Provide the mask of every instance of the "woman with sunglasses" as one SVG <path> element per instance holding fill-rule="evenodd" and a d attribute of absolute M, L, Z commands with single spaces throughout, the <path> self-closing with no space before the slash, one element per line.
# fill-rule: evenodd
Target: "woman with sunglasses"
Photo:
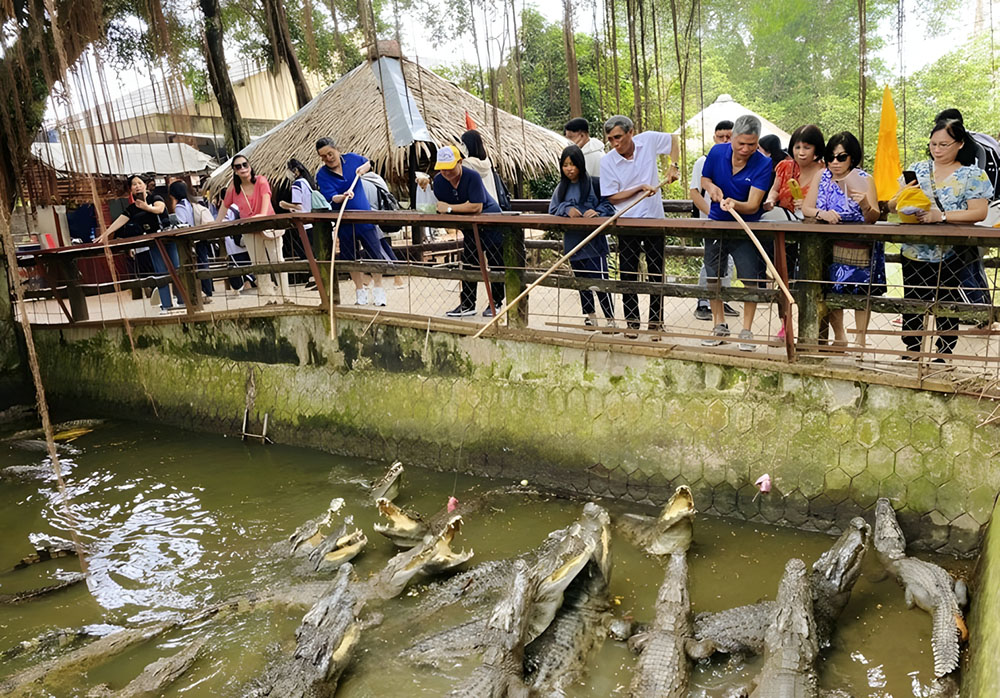
<path fill-rule="evenodd" d="M 827 167 L 814 177 L 802 206 L 805 217 L 834 225 L 841 223 L 874 223 L 879 217 L 876 189 L 873 178 L 858 167 L 862 159 L 862 148 L 856 137 L 847 130 L 833 135 L 826 146 L 824 157 Z M 886 289 L 884 243 L 880 242 L 871 243 L 846 240 L 838 240 L 833 242 L 833 260 L 828 269 L 828 281 L 832 281 L 831 292 L 838 293 L 883 295 Z M 842 309 L 832 309 L 829 313 L 829 322 L 834 331 L 836 346 L 847 346 Z M 870 314 L 868 309 L 857 309 L 855 313 L 856 343 L 864 347 Z"/>
<path fill-rule="evenodd" d="M 272 189 L 267 179 L 264 175 L 257 175 L 245 156 L 238 154 L 233 159 L 232 165 L 233 175 L 232 184 L 227 190 L 215 222 L 222 222 L 230 206 L 234 204 L 238 207 L 240 219 L 247 219 L 257 216 L 273 215 L 274 211 L 271 202 Z M 242 236 L 253 265 L 279 263 L 284 261 L 280 237 L 270 237 L 265 233 L 253 233 Z M 288 296 L 288 282 L 287 273 L 277 273 L 277 288 L 272 278 L 272 274 L 263 274 L 258 276 L 259 295 L 265 299 L 266 304 L 274 304 L 278 302 L 278 297 L 285 302 L 291 302 Z"/>
<path fill-rule="evenodd" d="M 986 172 L 975 165 L 976 149 L 962 122 L 955 119 L 941 119 L 936 122 L 930 134 L 928 152 L 930 159 L 913 164 L 909 167 L 916 175 L 917 183 L 907 185 L 900 179 L 901 189 L 919 187 L 935 205 L 927 211 L 920 211 L 916 215 L 920 224 L 940 223 L 970 225 L 985 219 L 993 190 Z M 968 255 L 979 256 L 978 247 L 902 243 L 901 248 L 901 262 L 905 298 L 914 298 L 932 302 L 936 300 L 962 301 L 960 272 L 969 264 Z M 924 314 L 903 314 L 903 331 L 924 331 Z M 938 353 L 951 354 L 957 341 L 957 335 L 940 334 L 936 343 Z M 936 316 L 935 327 L 945 333 L 957 330 L 958 318 Z M 903 335 L 903 340 L 910 358 L 920 350 L 922 336 Z M 898 194 L 889 201 L 890 210 L 896 212 Z"/>
<path fill-rule="evenodd" d="M 124 229 L 127 237 L 132 237 L 159 232 L 163 227 L 166 214 L 166 204 L 162 196 L 147 190 L 147 183 L 141 175 L 135 174 L 128 178 L 129 194 L 129 204 L 124 211 L 106 230 L 96 241 L 102 242 L 113 237 L 119 230 Z M 152 245 L 148 248 L 134 250 L 137 256 L 148 249 L 149 257 L 156 275 L 162 277 L 168 274 L 166 263 L 161 255 L 157 245 Z M 175 309 L 171 299 L 170 286 L 166 284 L 158 287 L 160 299 L 160 315 L 166 315 Z M 180 266 L 178 251 L 174 242 L 164 241 L 163 245 L 175 270 Z M 185 306 L 179 294 L 176 294 L 176 309 L 184 310 Z"/>

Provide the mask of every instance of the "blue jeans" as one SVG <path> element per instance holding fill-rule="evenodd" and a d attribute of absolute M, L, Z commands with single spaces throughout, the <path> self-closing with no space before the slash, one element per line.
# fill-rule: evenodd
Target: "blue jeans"
<path fill-rule="evenodd" d="M 588 257 L 580 259 L 571 258 L 570 263 L 576 277 L 608 280 L 608 266 L 606 257 L 599 257 Z M 589 290 L 579 290 L 582 311 L 586 316 L 595 313 L 594 292 Z M 597 295 L 605 318 L 614 319 L 614 307 L 611 294 L 598 290 Z"/>
<path fill-rule="evenodd" d="M 156 244 L 150 245 L 150 256 L 156 276 L 160 276 L 168 274 L 167 266 Z M 176 271 L 180 267 L 179 257 L 175 243 L 171 242 L 164 242 L 163 245 Z M 168 309 L 172 307 L 170 292 L 170 288 L 168 285 L 158 286 L 158 291 L 160 296 L 161 308 Z M 174 289 L 178 306 L 183 306 L 184 304 L 176 288 Z"/>
<path fill-rule="evenodd" d="M 208 270 L 209 266 L 209 259 L 212 252 L 212 244 L 208 241 L 196 241 L 195 248 L 197 259 L 197 268 L 199 271 Z M 201 284 L 203 292 L 206 297 L 212 297 L 214 286 L 212 279 L 202 279 Z"/>

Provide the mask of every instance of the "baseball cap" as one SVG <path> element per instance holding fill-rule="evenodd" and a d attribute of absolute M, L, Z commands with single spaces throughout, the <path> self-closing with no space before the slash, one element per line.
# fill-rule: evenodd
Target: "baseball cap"
<path fill-rule="evenodd" d="M 435 170 L 452 170 L 461 159 L 461 154 L 455 146 L 448 145 L 440 147 L 437 152 Z"/>

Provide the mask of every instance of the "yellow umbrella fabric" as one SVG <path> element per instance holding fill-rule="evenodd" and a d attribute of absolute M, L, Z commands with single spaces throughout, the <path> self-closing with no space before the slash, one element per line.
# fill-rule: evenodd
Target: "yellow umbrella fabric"
<path fill-rule="evenodd" d="M 899 178 L 902 172 L 897 139 L 897 116 L 890 89 L 887 85 L 884 89 L 878 138 L 874 166 L 874 176 L 878 199 L 884 201 L 895 195 L 899 188 Z"/>

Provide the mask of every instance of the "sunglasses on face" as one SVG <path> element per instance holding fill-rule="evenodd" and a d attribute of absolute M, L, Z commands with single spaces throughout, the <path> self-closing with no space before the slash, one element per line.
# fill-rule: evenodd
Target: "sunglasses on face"
<path fill-rule="evenodd" d="M 238 170 L 247 169 L 250 167 L 248 162 L 241 162 L 243 163 L 234 164 L 233 167 L 234 170 Z"/>
<path fill-rule="evenodd" d="M 840 163 L 846 162 L 850 157 L 850 155 L 846 153 L 841 153 L 830 156 L 832 157 L 827 158 L 827 162 L 835 160 Z"/>

